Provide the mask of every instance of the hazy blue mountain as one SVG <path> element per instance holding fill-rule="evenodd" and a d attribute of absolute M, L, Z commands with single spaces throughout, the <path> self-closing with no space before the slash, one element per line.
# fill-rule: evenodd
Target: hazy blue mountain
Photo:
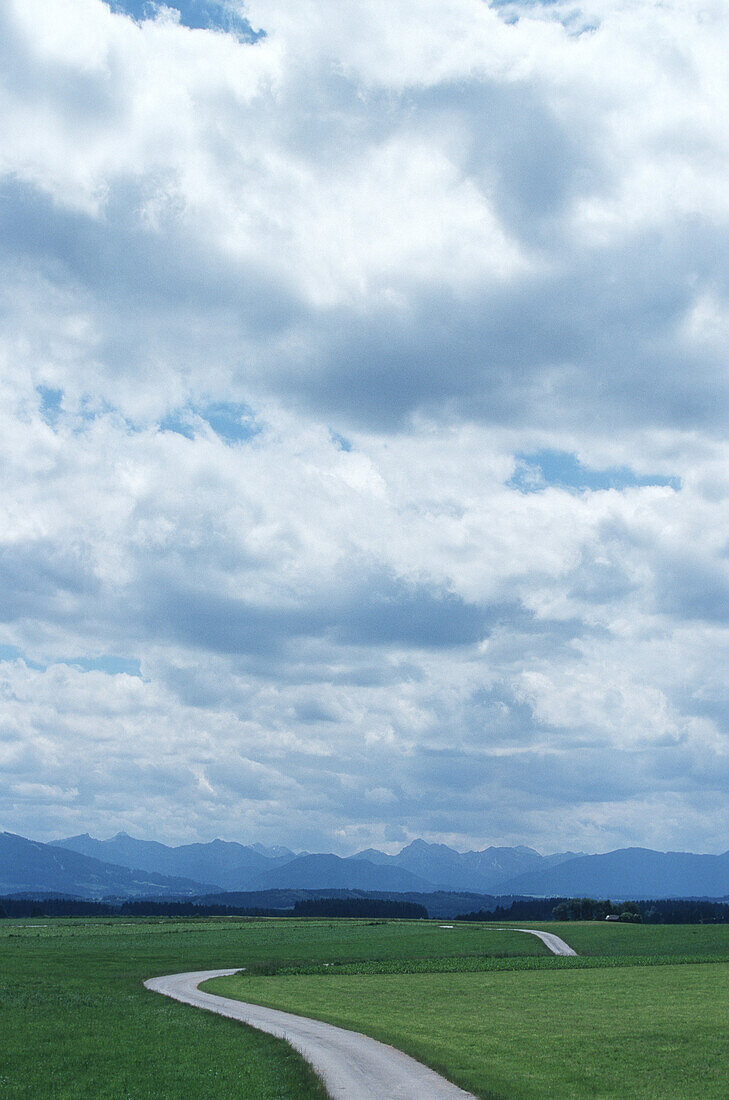
<path fill-rule="evenodd" d="M 511 879 L 502 887 L 510 893 L 544 896 L 582 896 L 638 899 L 656 897 L 689 897 L 693 896 L 722 897 L 729 895 L 729 852 L 717 856 L 675 852 L 664 853 L 642 848 L 627 848 L 600 855 L 579 856 L 546 870 L 530 872 Z"/>
<path fill-rule="evenodd" d="M 312 853 L 299 853 L 298 857 L 290 849 L 280 846 L 246 845 L 218 840 L 205 844 L 170 846 L 158 842 L 138 840 L 121 831 L 110 839 L 101 841 L 84 834 L 51 843 L 105 861 L 132 868 L 139 868 L 167 875 L 182 876 L 215 884 L 223 890 L 236 891 L 253 889 L 263 874 Z M 409 872 L 425 883 L 451 890 L 491 892 L 513 876 L 529 870 L 548 867 L 575 855 L 571 853 L 546 857 L 527 847 L 491 847 L 480 852 L 460 853 L 445 845 L 416 840 L 392 856 L 372 848 L 348 858 Z"/>
<path fill-rule="evenodd" d="M 445 845 L 428 843 L 422 840 L 415 840 L 404 848 L 394 859 L 395 865 L 441 887 L 478 890 L 482 886 L 480 870 L 476 867 L 470 868 L 466 866 L 460 853 Z"/>
<path fill-rule="evenodd" d="M 481 851 L 470 851 L 462 854 L 462 866 L 478 871 L 484 883 L 488 882 L 492 886 L 498 886 L 508 878 L 518 873 L 543 865 L 545 858 L 533 849 L 525 846 L 506 847 L 502 846 L 493 846 Z"/>
<path fill-rule="evenodd" d="M 294 854 L 285 848 L 265 849 L 258 845 L 249 846 L 217 840 L 205 844 L 199 843 L 176 846 L 170 846 L 157 842 L 136 839 L 121 831 L 108 840 L 100 841 L 85 834 L 52 842 L 54 845 L 79 852 L 85 855 L 130 868 L 138 868 L 166 875 L 181 876 L 215 884 L 223 890 L 248 890 L 249 883 L 263 872 L 294 858 Z"/>
<path fill-rule="evenodd" d="M 387 865 L 395 865 L 396 857 L 387 854 L 373 848 L 368 848 L 346 858 L 353 859 L 363 859 L 374 864 Z"/>
<path fill-rule="evenodd" d="M 298 855 L 304 855 L 310 853 L 302 852 L 297 853 L 284 846 L 276 845 L 267 847 L 259 843 L 255 843 L 250 846 L 251 849 L 268 858 L 280 861 L 293 859 Z"/>
<path fill-rule="evenodd" d="M 3 831 L 0 835 L 0 894 L 37 891 L 63 893 L 85 898 L 98 898 L 108 895 L 136 897 L 195 895 L 213 891 L 213 885 L 183 877 L 170 877 L 140 869 L 135 870 L 101 861 L 77 852 L 34 841 Z"/>
<path fill-rule="evenodd" d="M 365 890 L 369 891 L 380 890 L 404 892 L 434 890 L 434 884 L 398 867 L 378 866 L 366 860 L 345 859 L 329 854 L 312 854 L 298 857 L 292 861 L 260 876 L 251 889 L 256 890 L 285 889 L 309 889 L 332 888 Z"/>
<path fill-rule="evenodd" d="M 446 845 L 429 843 L 422 840 L 415 840 L 393 857 L 370 848 L 349 858 L 357 860 L 364 859 L 382 866 L 399 867 L 441 887 L 447 889 L 491 892 L 514 875 L 559 861 L 560 857 L 544 857 L 534 850 L 523 846 L 511 847 L 490 847 L 482 851 L 471 851 L 460 853 Z"/>
<path fill-rule="evenodd" d="M 545 857 L 529 847 L 490 847 L 484 850 L 459 853 L 448 846 L 416 840 L 392 856 L 372 848 L 346 859 L 330 854 L 293 854 L 290 849 L 221 841 L 172 847 L 153 841 L 139 841 L 122 832 L 104 842 L 85 834 L 44 845 L 6 832 L 0 834 L 0 893 L 41 891 L 73 894 L 81 897 L 194 895 L 235 891 L 336 889 L 406 894 L 451 891 L 496 895 L 587 896 L 619 898 L 729 896 L 729 853 L 719 856 L 674 852 L 664 853 L 642 848 L 621 849 L 604 855 L 557 853 Z"/>
<path fill-rule="evenodd" d="M 555 853 L 543 857 L 544 862 L 540 865 L 542 869 L 559 865 L 570 860 L 584 857 L 589 853 L 581 852 L 577 852 L 567 851 L 569 852 Z"/>

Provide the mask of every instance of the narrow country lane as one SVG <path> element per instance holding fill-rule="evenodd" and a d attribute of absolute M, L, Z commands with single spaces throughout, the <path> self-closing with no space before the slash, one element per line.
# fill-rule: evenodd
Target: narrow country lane
<path fill-rule="evenodd" d="M 563 939 L 552 933 L 530 929 L 508 929 L 508 931 L 515 931 L 530 934 L 539 938 L 555 956 L 576 956 L 577 952 L 566 943 Z"/>
<path fill-rule="evenodd" d="M 144 984 L 146 988 L 178 1000 L 234 1019 L 284 1039 L 309 1062 L 320 1076 L 333 1100 L 474 1100 L 471 1096 L 417 1061 L 392 1047 L 363 1035 L 315 1020 L 207 993 L 197 988 L 205 979 L 237 973 L 236 968 L 176 974 L 148 979 Z"/>

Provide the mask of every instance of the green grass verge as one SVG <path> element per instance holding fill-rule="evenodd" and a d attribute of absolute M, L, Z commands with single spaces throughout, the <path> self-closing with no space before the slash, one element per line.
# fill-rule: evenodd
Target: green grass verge
<path fill-rule="evenodd" d="M 544 1098 L 623 1097 L 669 1100 L 727 1097 L 726 1020 L 729 1009 L 729 964 L 695 965 L 605 969 L 563 969 L 457 974 L 232 977 L 208 983 L 208 990 L 323 1019 L 391 1043 L 427 1063 L 478 1096 L 492 1100 L 534 1100 Z"/>

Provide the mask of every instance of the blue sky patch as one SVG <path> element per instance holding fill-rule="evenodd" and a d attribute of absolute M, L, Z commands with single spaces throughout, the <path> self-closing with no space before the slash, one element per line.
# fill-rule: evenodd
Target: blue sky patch
<path fill-rule="evenodd" d="M 331 430 L 330 433 L 331 440 L 338 449 L 349 453 L 352 450 L 352 446 L 349 440 L 336 431 Z"/>
<path fill-rule="evenodd" d="M 155 17 L 156 9 L 163 6 L 179 12 L 180 23 L 192 29 L 215 29 L 234 33 L 242 40 L 252 43 L 265 36 L 265 31 L 256 31 L 247 20 L 234 11 L 232 7 L 219 0 L 170 0 L 168 4 L 155 3 L 150 0 L 108 0 L 109 5 L 113 11 L 127 14 L 140 21 Z"/>
<path fill-rule="evenodd" d="M 0 644 L 0 662 L 22 660 L 28 667 L 41 670 L 44 670 L 44 666 L 32 661 L 24 654 L 22 650 L 15 646 L 4 644 Z"/>
<path fill-rule="evenodd" d="M 186 419 L 186 410 L 178 410 L 164 417 L 160 422 L 160 430 L 167 431 L 179 434 L 190 440 L 194 439 L 195 434 L 193 426 L 189 419 Z"/>
<path fill-rule="evenodd" d="M 67 664 L 80 669 L 85 672 L 90 671 L 100 671 L 110 675 L 124 674 L 141 678 L 141 665 L 140 660 L 113 655 L 104 655 L 96 658 L 82 657 L 77 657 L 60 661 L 59 663 Z"/>
<path fill-rule="evenodd" d="M 232 444 L 249 440 L 260 432 L 261 428 L 257 422 L 250 407 L 243 403 L 214 403 L 201 407 L 188 406 L 171 412 L 159 422 L 161 430 L 174 432 L 192 440 L 195 436 L 195 418 L 206 421 L 217 435 L 227 443 Z"/>
<path fill-rule="evenodd" d="M 41 416 L 48 425 L 55 428 L 58 418 L 60 414 L 63 395 L 63 390 L 39 385 L 36 388 L 41 400 L 40 409 Z"/>
<path fill-rule="evenodd" d="M 573 453 L 546 449 L 531 453 L 519 453 L 515 456 L 517 464 L 516 469 L 508 485 L 523 492 L 538 492 L 553 486 L 573 491 L 617 489 L 646 486 L 669 486 L 678 491 L 682 485 L 679 478 L 660 475 L 637 475 L 630 468 L 625 466 L 602 469 L 594 469 L 583 465 Z"/>
<path fill-rule="evenodd" d="M 247 405 L 238 403 L 218 403 L 209 405 L 198 411 L 198 415 L 207 421 L 219 437 L 230 443 L 245 441 L 259 433 L 260 427 L 255 421 L 252 411 Z"/>

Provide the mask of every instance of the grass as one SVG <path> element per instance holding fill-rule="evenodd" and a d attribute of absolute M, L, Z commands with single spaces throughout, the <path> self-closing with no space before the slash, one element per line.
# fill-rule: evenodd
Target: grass
<path fill-rule="evenodd" d="M 247 965 L 261 969 L 315 959 L 334 963 L 431 958 L 475 957 L 488 950 L 505 959 L 528 949 L 535 957 L 544 953 L 540 943 L 512 943 L 513 937 L 469 926 L 448 930 L 426 922 L 194 919 L 184 920 L 126 919 L 0 920 L 0 1094 L 4 1098 L 107 1098 L 213 1100 L 238 1096 L 251 1100 L 308 1100 L 326 1095 L 310 1068 L 285 1043 L 229 1021 L 175 1003 L 141 988 L 146 977 L 179 971 Z"/>
<path fill-rule="evenodd" d="M 207 989 L 326 1020 L 368 1034 L 401 1048 L 481 1098 L 505 1100 L 596 1097 L 605 1098 L 726 1098 L 727 1090 L 725 1022 L 729 1008 L 729 965 L 715 964 L 589 970 L 563 969 L 462 974 L 233 977 L 208 983 Z"/>
<path fill-rule="evenodd" d="M 308 1065 L 284 1042 L 221 1018 L 187 1008 L 141 988 L 143 978 L 184 969 L 225 967 L 241 938 L 236 924 L 144 922 L 47 922 L 48 928 L 24 927 L 14 920 L 0 923 L 0 1094 L 4 1098 L 33 1098 L 115 1100 L 176 1100 L 224 1100 L 234 1096 L 262 1100 L 324 1100 L 325 1090 Z"/>
<path fill-rule="evenodd" d="M 582 954 L 578 959 L 555 959 L 535 937 L 498 931 L 493 926 L 471 923 L 443 929 L 437 922 L 331 920 L 113 919 L 0 921 L 0 1095 L 4 1098 L 131 1100 L 220 1100 L 234 1096 L 254 1100 L 323 1100 L 323 1087 L 303 1061 L 281 1041 L 143 990 L 144 978 L 176 971 L 246 966 L 247 974 L 218 981 L 218 991 L 339 1022 L 401 1046 L 482 1097 L 717 1097 L 726 1095 L 722 1025 L 729 1006 L 729 965 L 707 961 L 729 958 L 728 926 L 549 925 Z"/>
<path fill-rule="evenodd" d="M 621 957 L 626 956 L 658 957 L 729 958 L 729 926 L 720 924 L 682 925 L 623 924 L 616 922 L 551 922 L 547 924 L 522 925 L 528 927 L 544 928 L 564 938 L 580 955 Z"/>

